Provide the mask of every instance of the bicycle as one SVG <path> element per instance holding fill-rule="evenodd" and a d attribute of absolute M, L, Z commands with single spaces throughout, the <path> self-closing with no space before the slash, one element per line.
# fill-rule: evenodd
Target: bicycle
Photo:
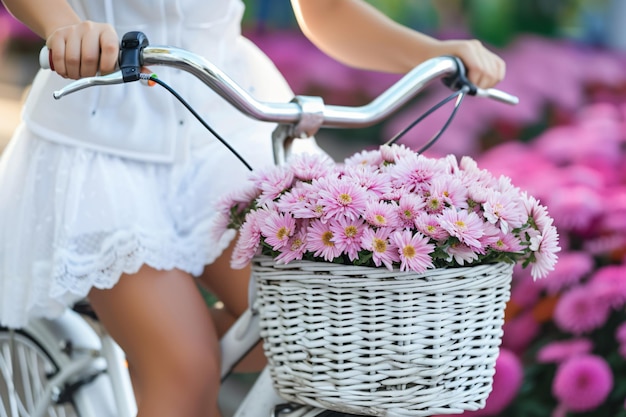
<path fill-rule="evenodd" d="M 55 320 L 33 319 L 24 329 L 14 330 L 0 327 L 0 417 L 82 416 L 109 416 L 132 417 L 137 409 L 123 351 L 108 334 L 85 302 L 80 302 Z M 465 77 L 465 70 L 460 60 L 453 57 L 439 57 L 426 61 L 407 74 L 366 106 L 356 107 L 325 105 L 320 97 L 296 96 L 290 103 L 271 103 L 257 101 L 207 60 L 186 50 L 168 46 L 150 46 L 146 37 L 140 32 L 129 32 L 122 39 L 118 72 L 74 81 L 54 94 L 57 99 L 88 87 L 144 80 L 159 83 L 176 95 L 175 91 L 152 75 L 140 72 L 143 67 L 163 65 L 183 70 L 195 76 L 241 112 L 258 120 L 278 124 L 272 138 L 275 162 L 282 165 L 290 155 L 291 144 L 300 137 L 312 137 L 321 127 L 340 128 L 358 128 L 370 126 L 383 120 L 419 94 L 434 80 L 442 79 L 456 92 L 440 104 L 457 97 L 457 108 L 466 93 L 516 105 L 518 98 L 496 89 L 482 90 L 471 85 Z M 267 367 L 260 374 L 235 413 L 235 417 L 280 416 L 290 417 L 319 416 L 348 416 L 344 413 L 289 403 L 276 395 Z M 260 341 L 260 316 L 254 301 L 254 280 L 251 280 L 249 309 L 242 315 L 221 340 L 222 358 L 221 379 L 227 378 L 238 362 Z M 50 68 L 49 53 L 44 46 L 39 56 L 42 68 Z M 445 126 L 426 146 L 430 146 L 444 130 Z M 201 117 L 188 107 L 203 124 Z"/>

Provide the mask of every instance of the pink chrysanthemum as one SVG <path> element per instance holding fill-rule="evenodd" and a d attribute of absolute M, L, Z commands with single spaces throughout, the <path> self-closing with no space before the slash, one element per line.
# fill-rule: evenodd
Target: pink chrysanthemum
<path fill-rule="evenodd" d="M 361 243 L 364 249 L 372 252 L 372 258 L 374 263 L 377 267 L 383 264 L 390 270 L 393 270 L 393 262 L 399 262 L 399 259 L 397 248 L 389 241 L 390 229 L 388 228 L 380 228 L 376 230 L 370 228 L 366 228 L 363 233 Z"/>
<path fill-rule="evenodd" d="M 375 196 L 380 197 L 391 193 L 393 190 L 390 184 L 390 178 L 386 173 L 376 172 L 366 167 L 361 168 L 357 167 L 356 169 L 350 170 L 344 174 L 344 178 L 352 181 L 364 188 L 367 191 L 374 194 Z"/>
<path fill-rule="evenodd" d="M 425 208 L 429 214 L 438 214 L 442 212 L 446 206 L 445 207 L 445 202 L 443 198 L 439 195 L 435 194 L 425 194 Z"/>
<path fill-rule="evenodd" d="M 239 231 L 239 237 L 236 243 L 231 260 L 231 267 L 234 269 L 241 269 L 248 265 L 259 248 L 261 235 L 259 218 L 263 216 L 258 212 L 254 211 L 249 213 Z"/>
<path fill-rule="evenodd" d="M 361 242 L 361 238 L 366 227 L 364 219 L 349 219 L 345 217 L 341 217 L 330 221 L 329 222 L 329 227 L 333 234 L 333 240 L 339 251 L 348 255 L 349 259 L 353 261 L 357 259 L 360 251 L 362 250 Z"/>
<path fill-rule="evenodd" d="M 306 244 L 307 244 L 307 249 L 311 251 L 315 257 L 321 257 L 325 260 L 330 262 L 332 261 L 341 254 L 340 250 L 334 242 L 334 234 L 330 228 L 330 225 L 317 219 L 312 220 L 307 230 L 308 236 Z"/>
<path fill-rule="evenodd" d="M 211 220 L 211 227 L 209 231 L 209 238 L 215 242 L 219 242 L 222 238 L 227 232 L 232 231 L 229 227 L 231 221 L 231 217 L 225 212 L 221 211 L 216 213 Z"/>
<path fill-rule="evenodd" d="M 472 248 L 461 242 L 452 242 L 445 250 L 448 256 L 446 259 L 447 262 L 451 262 L 453 261 L 462 266 L 469 264 L 478 259 L 478 254 L 475 248 Z"/>
<path fill-rule="evenodd" d="M 591 353 L 593 348 L 593 344 L 590 339 L 582 338 L 578 338 L 576 339 L 572 339 L 552 342 L 546 345 L 539 350 L 536 357 L 539 363 L 560 363 L 570 359 L 576 356 Z"/>
<path fill-rule="evenodd" d="M 594 410 L 606 400 L 613 387 L 613 375 L 611 369 L 604 359 L 598 356 L 592 355 L 581 355 L 563 363 L 559 366 L 553 380 L 552 390 L 553 394 L 569 411 L 576 412 L 585 412 Z"/>
<path fill-rule="evenodd" d="M 484 169 L 480 169 L 477 163 L 474 159 L 469 156 L 463 156 L 459 163 L 459 167 L 463 172 L 464 177 L 466 177 L 471 183 L 475 183 L 479 184 L 483 187 L 491 187 L 495 185 L 495 177 L 488 171 Z"/>
<path fill-rule="evenodd" d="M 390 191 L 380 195 L 377 199 L 390 202 L 399 202 L 400 198 L 404 195 L 407 195 L 406 191 L 400 188 L 391 188 L 391 190 Z M 415 194 L 411 194 L 409 195 L 413 195 Z"/>
<path fill-rule="evenodd" d="M 322 205 L 323 214 L 322 219 L 328 220 L 334 217 L 343 216 L 353 220 L 358 218 L 365 209 L 368 199 L 368 195 L 365 189 L 359 185 L 351 181 L 331 178 L 325 181 L 320 180 L 319 184 L 323 187 L 319 190 L 319 197 L 318 204 Z"/>
<path fill-rule="evenodd" d="M 260 226 L 261 233 L 264 238 L 266 243 L 270 245 L 272 249 L 277 251 L 283 249 L 287 244 L 290 237 L 294 234 L 296 223 L 294 218 L 288 213 L 283 213 L 273 212 L 268 215 Z"/>
<path fill-rule="evenodd" d="M 619 265 L 612 265 L 603 267 L 595 271 L 590 281 L 590 284 L 600 301 L 607 304 L 616 309 L 620 308 L 626 304 L 626 263 Z"/>
<path fill-rule="evenodd" d="M 370 201 L 365 204 L 364 217 L 365 219 L 370 225 L 378 227 L 396 227 L 401 224 L 398 218 L 397 207 L 395 204 L 382 201 Z"/>
<path fill-rule="evenodd" d="M 406 157 L 399 160 L 390 172 L 393 184 L 399 188 L 401 187 L 406 189 L 410 192 L 416 192 L 425 189 L 438 172 L 440 171 L 437 160 L 427 158 L 420 155 L 416 155 L 411 157 Z"/>
<path fill-rule="evenodd" d="M 484 215 L 487 221 L 499 227 L 502 232 L 506 234 L 511 230 L 522 226 L 526 221 L 528 217 L 525 212 L 524 208 L 519 205 L 514 193 L 504 193 L 491 190 L 487 194 L 486 201 L 483 203 Z"/>
<path fill-rule="evenodd" d="M 276 258 L 277 263 L 282 263 L 286 264 L 294 260 L 301 260 L 306 250 L 307 245 L 306 236 L 306 226 L 304 228 L 296 232 L 289 240 L 281 252 Z"/>
<path fill-rule="evenodd" d="M 299 153 L 291 156 L 289 160 L 289 168 L 296 178 L 303 181 L 309 181 L 326 176 L 328 172 L 334 169 L 334 162 L 328 155 L 317 153 L 313 154 L 309 153 Z"/>
<path fill-rule="evenodd" d="M 261 205 L 274 200 L 290 187 L 293 183 L 294 177 L 292 172 L 285 168 L 280 166 L 271 166 L 263 169 L 258 172 L 251 175 L 251 179 L 256 187 L 262 192 L 258 198 L 258 204 Z"/>
<path fill-rule="evenodd" d="M 549 226 L 553 224 L 553 220 L 548 214 L 547 208 L 539 203 L 537 199 L 525 192 L 522 192 L 521 196 L 524 207 L 529 218 L 531 218 L 533 222 L 540 231 Z"/>
<path fill-rule="evenodd" d="M 441 227 L 451 235 L 457 238 L 463 243 L 475 249 L 481 249 L 482 245 L 479 239 L 483 236 L 483 222 L 475 212 L 459 211 L 455 209 L 446 209 L 441 213 L 439 218 Z"/>
<path fill-rule="evenodd" d="M 425 235 L 436 241 L 444 241 L 448 239 L 450 235 L 446 230 L 441 227 L 440 220 L 437 215 L 432 215 L 428 213 L 424 212 L 420 212 L 415 219 L 415 225 L 416 229 Z"/>
<path fill-rule="evenodd" d="M 453 207 L 457 209 L 468 209 L 468 202 L 467 204 L 468 193 L 467 188 L 459 178 L 450 175 L 434 178 L 432 181 L 426 192 L 427 196 L 427 207 L 434 212 L 438 212 L 445 207 Z"/>
<path fill-rule="evenodd" d="M 542 234 L 531 237 L 530 244 L 531 242 L 530 249 L 534 253 L 535 261 L 531 268 L 531 273 L 534 279 L 542 278 L 548 275 L 548 273 L 554 269 L 558 258 L 556 254 L 561 250 L 558 243 L 558 234 L 556 228 L 550 225 L 545 227 Z"/>
<path fill-rule="evenodd" d="M 356 153 L 349 157 L 344 160 L 344 164 L 348 166 L 360 165 L 367 166 L 380 166 L 383 162 L 382 156 L 380 150 L 365 150 L 360 152 Z"/>
<path fill-rule="evenodd" d="M 562 330 L 577 335 L 589 332 L 602 326 L 606 321 L 610 312 L 610 306 L 605 303 L 600 303 L 588 286 L 578 286 L 564 293 L 560 298 L 554 310 L 554 323 Z"/>
<path fill-rule="evenodd" d="M 317 218 L 321 216 L 321 208 L 316 211 L 317 197 L 317 190 L 312 187 L 310 183 L 299 183 L 289 191 L 280 196 L 280 197 L 276 203 L 277 208 L 283 212 L 289 212 L 296 218 Z"/>
<path fill-rule="evenodd" d="M 404 145 L 400 144 L 394 146 L 384 145 L 380 147 L 381 156 L 384 162 L 389 163 L 394 163 L 403 158 L 408 157 L 412 157 L 416 154 L 413 150 Z"/>
<path fill-rule="evenodd" d="M 215 206 L 216 210 L 224 212 L 229 212 L 232 208 L 237 207 L 242 208 L 259 196 L 259 190 L 252 184 L 245 184 L 242 188 L 228 193 L 218 199 Z"/>
<path fill-rule="evenodd" d="M 398 204 L 398 217 L 402 225 L 408 228 L 414 227 L 416 220 L 425 204 L 423 200 L 420 196 L 413 194 L 402 194 L 399 199 Z"/>
<path fill-rule="evenodd" d="M 400 271 L 413 271 L 418 273 L 422 273 L 428 269 L 433 267 L 432 259 L 430 255 L 434 250 L 434 245 L 430 244 L 428 238 L 418 233 L 414 234 L 408 230 L 394 232 L 390 236 L 390 240 L 397 248 L 401 265 L 400 266 Z"/>
<path fill-rule="evenodd" d="M 522 251 L 524 247 L 522 246 L 519 238 L 510 234 L 507 234 L 500 232 L 494 242 L 485 243 L 483 240 L 483 244 L 499 252 L 518 253 Z"/>

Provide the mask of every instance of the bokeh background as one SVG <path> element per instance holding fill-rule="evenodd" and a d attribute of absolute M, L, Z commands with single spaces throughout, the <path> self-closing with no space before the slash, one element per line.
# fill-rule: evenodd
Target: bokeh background
<path fill-rule="evenodd" d="M 550 277 L 535 283 L 524 270 L 516 270 L 492 392 L 484 410 L 464 415 L 512 417 L 626 417 L 626 70 L 626 0 L 368 0 L 397 21 L 440 38 L 477 37 L 507 60 L 507 77 L 499 87 L 521 98 L 518 107 L 468 97 L 449 128 L 427 154 L 434 157 L 449 154 L 473 156 L 482 168 L 510 176 L 515 184 L 540 199 L 555 219 L 563 249 L 556 269 Z M 351 69 L 324 56 L 300 34 L 287 0 L 247 0 L 243 32 L 272 58 L 297 94 L 322 96 L 328 104 L 365 105 L 400 77 Z M 0 150 L 6 143 L 19 121 L 20 103 L 37 68 L 37 55 L 42 42 L 2 10 L 0 14 Z M 436 84 L 387 121 L 360 131 L 324 130 L 317 136 L 323 147 L 337 159 L 386 141 L 447 95 L 445 88 Z M 443 126 L 452 108 L 444 106 L 406 134 L 400 142 L 417 150 Z M 224 408 L 231 410 L 254 376 L 240 375 L 227 382 Z"/>

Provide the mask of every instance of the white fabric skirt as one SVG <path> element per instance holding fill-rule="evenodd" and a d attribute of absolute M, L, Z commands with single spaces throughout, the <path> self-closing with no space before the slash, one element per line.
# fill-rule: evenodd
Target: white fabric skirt
<path fill-rule="evenodd" d="M 188 137 L 189 155 L 185 160 L 172 164 L 138 161 L 83 147 L 56 143 L 36 135 L 25 126 L 20 126 L 0 158 L 0 325 L 21 328 L 31 317 L 57 317 L 70 305 L 86 296 L 91 288 L 109 289 L 116 284 L 123 273 L 132 274 L 145 264 L 160 270 L 179 269 L 197 276 L 224 251 L 234 236 L 234 232 L 226 235 L 218 242 L 212 240 L 210 232 L 214 221 L 214 205 L 221 196 L 244 184 L 251 173 L 234 155 L 195 120 L 189 119 L 195 125 Z M 207 120 L 243 157 L 255 170 L 273 163 L 271 135 L 275 125 L 256 121 L 239 113 L 220 100 Z M 285 80 L 265 55 L 252 43 L 242 38 L 237 56 L 248 71 L 242 74 L 242 82 L 254 89 L 251 93 L 260 100 L 286 102 L 294 96 Z M 311 138 L 298 143 L 293 152 L 323 152 Z"/>
<path fill-rule="evenodd" d="M 31 316 L 55 317 L 69 305 L 86 296 L 92 287 L 109 288 L 116 284 L 122 273 L 134 273 L 145 264 L 157 269 L 180 269 L 195 275 L 201 274 L 205 265 L 214 261 L 228 245 L 234 234 L 226 236 L 219 242 L 211 241 L 209 232 L 213 220 L 215 200 L 248 179 L 249 170 L 207 131 L 207 139 L 192 144 L 189 158 L 183 164 L 165 164 L 134 161 L 82 148 L 58 144 L 39 138 L 22 125 L 0 159 L 0 325 L 21 328 Z M 244 134 L 235 145 L 254 168 L 272 163 L 270 135 L 273 125 L 255 132 L 256 141 Z"/>

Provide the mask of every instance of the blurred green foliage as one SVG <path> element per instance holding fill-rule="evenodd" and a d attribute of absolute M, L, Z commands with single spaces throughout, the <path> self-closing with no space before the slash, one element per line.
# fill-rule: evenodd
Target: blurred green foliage
<path fill-rule="evenodd" d="M 406 25 L 427 33 L 464 32 L 493 45 L 504 46 L 520 33 L 533 33 L 551 37 L 562 36 L 582 36 L 585 16 L 591 10 L 606 9 L 612 0 L 410 0 L 365 0 L 395 20 Z M 260 26 L 268 28 L 296 27 L 289 0 L 244 0 L 247 8 L 243 23 L 249 26 Z"/>

